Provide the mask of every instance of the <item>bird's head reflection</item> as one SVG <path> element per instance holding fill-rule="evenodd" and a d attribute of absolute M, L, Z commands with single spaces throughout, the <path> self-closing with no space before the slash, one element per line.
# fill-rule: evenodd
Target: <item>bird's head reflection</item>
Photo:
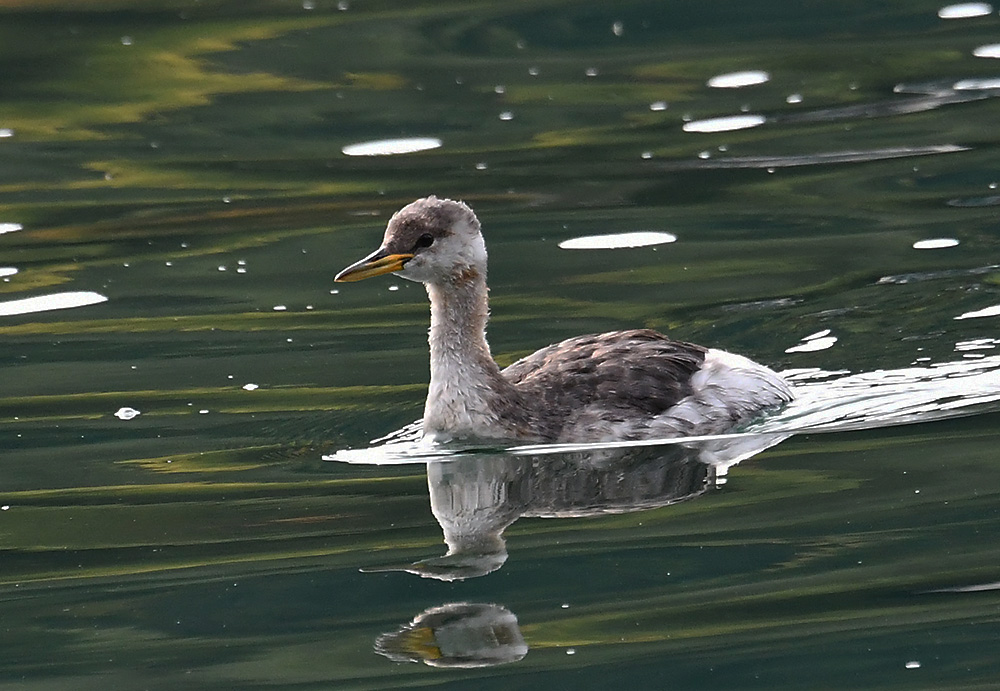
<path fill-rule="evenodd" d="M 527 654 L 528 648 L 521 633 L 516 616 L 503 606 L 495 604 L 467 603 L 449 603 L 426 610 L 398 630 L 382 634 L 376 641 L 375 652 L 397 662 L 422 662 L 433 667 L 467 668 L 487 667 L 519 661 Z"/>

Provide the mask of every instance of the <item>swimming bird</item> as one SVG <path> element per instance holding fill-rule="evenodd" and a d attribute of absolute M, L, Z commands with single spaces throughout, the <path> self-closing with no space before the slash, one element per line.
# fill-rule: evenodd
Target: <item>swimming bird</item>
<path fill-rule="evenodd" d="M 432 440 L 515 440 L 527 442 L 596 442 L 708 435 L 730 431 L 794 397 L 786 382 L 775 371 L 739 355 L 680 341 L 645 328 L 574 337 L 544 348 L 502 370 L 493 359 L 485 336 L 488 317 L 487 252 L 477 215 L 463 202 L 429 196 L 408 204 L 390 218 L 380 248 L 336 275 L 335 282 L 355 281 L 389 273 L 424 284 L 430 300 L 430 380 L 423 418 L 423 436 Z"/>

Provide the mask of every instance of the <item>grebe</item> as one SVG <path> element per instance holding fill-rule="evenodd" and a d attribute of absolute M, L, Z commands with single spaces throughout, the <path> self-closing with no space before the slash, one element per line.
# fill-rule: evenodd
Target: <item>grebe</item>
<path fill-rule="evenodd" d="M 479 221 L 470 207 L 461 202 L 429 196 L 404 206 L 390 218 L 380 248 L 338 273 L 335 282 L 355 281 L 387 273 L 424 283 L 430 300 L 430 381 L 423 418 L 423 436 L 436 441 L 460 439 L 548 442 L 599 442 L 718 434 L 730 431 L 770 408 L 790 401 L 793 396 L 786 382 L 773 371 L 742 356 L 679 341 L 645 328 L 574 337 L 540 350 L 501 370 L 492 358 L 485 333 L 488 318 L 487 253 Z"/>

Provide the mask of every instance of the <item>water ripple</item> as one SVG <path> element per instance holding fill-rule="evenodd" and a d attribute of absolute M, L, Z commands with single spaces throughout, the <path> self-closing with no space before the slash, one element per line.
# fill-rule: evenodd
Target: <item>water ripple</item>
<path fill-rule="evenodd" d="M 974 360 L 967 359 L 889 370 L 880 370 L 846 375 L 813 370 L 785 373 L 795 390 L 796 400 L 780 413 L 760 424 L 760 431 L 774 432 L 835 431 L 876 428 L 923 422 L 990 412 L 1000 408 L 1000 356 L 988 356 Z"/>
<path fill-rule="evenodd" d="M 662 169 L 705 168 L 734 169 L 739 168 L 778 168 L 820 165 L 844 164 L 954 153 L 971 150 L 967 147 L 950 144 L 942 145 L 906 147 L 894 147 L 866 150 L 856 150 L 777 156 L 758 156 L 715 158 L 693 161 L 678 161 L 655 164 Z"/>

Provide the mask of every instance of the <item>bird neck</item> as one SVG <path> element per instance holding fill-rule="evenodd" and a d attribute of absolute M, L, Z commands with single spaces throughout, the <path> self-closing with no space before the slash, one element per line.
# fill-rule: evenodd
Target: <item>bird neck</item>
<path fill-rule="evenodd" d="M 471 268 L 443 283 L 426 284 L 431 306 L 431 321 L 429 335 L 430 357 L 430 383 L 424 418 L 425 433 L 440 433 L 444 436 L 473 436 L 491 431 L 495 417 L 493 413 L 497 404 L 512 388 L 502 376 L 490 353 L 485 333 L 489 309 L 485 272 Z"/>
<path fill-rule="evenodd" d="M 500 373 L 491 356 L 485 333 L 488 317 L 488 291 L 484 274 L 474 269 L 468 269 L 460 275 L 444 283 L 426 285 L 431 307 L 431 319 L 429 337 L 432 382 L 455 372 L 471 367 L 483 373 L 490 371 Z"/>

